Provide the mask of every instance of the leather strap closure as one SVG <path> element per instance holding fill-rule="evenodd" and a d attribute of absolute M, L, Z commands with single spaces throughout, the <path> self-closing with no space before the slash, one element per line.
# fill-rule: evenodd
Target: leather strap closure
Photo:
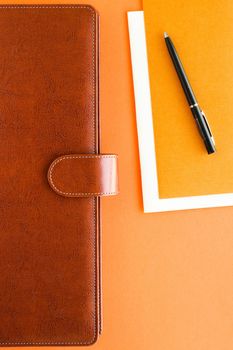
<path fill-rule="evenodd" d="M 104 196 L 116 195 L 118 192 L 118 172 L 117 155 L 107 154 L 73 154 L 69 155 L 66 155 L 59 157 L 53 161 L 48 170 L 48 180 L 51 187 L 57 194 L 66 197 L 81 197 Z"/>

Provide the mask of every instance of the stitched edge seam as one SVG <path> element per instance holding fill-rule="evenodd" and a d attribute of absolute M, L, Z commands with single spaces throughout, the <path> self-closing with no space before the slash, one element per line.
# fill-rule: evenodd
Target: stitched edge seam
<path fill-rule="evenodd" d="M 118 158 L 117 155 L 79 155 L 75 156 L 66 156 L 59 158 L 53 162 L 49 170 L 49 179 L 52 186 L 55 191 L 61 194 L 71 196 L 79 196 L 98 195 L 115 195 L 119 192 L 79 192 L 81 193 L 75 192 L 64 192 L 58 189 L 54 183 L 52 176 L 55 166 L 59 163 L 64 160 L 70 159 L 89 158 Z"/>
<path fill-rule="evenodd" d="M 48 6 L 44 5 L 34 5 L 36 6 L 30 5 L 17 5 L 1 6 L 0 4 L 0 8 L 3 9 L 10 9 L 14 8 L 21 9 L 32 8 L 34 9 L 43 8 L 47 9 L 54 8 L 52 9 L 57 8 L 59 9 L 64 8 L 82 8 L 87 9 L 94 13 L 95 13 L 93 9 L 92 8 L 87 6 L 73 5 L 63 5 L 65 6 L 59 5 L 61 6 L 55 5 Z"/>
<path fill-rule="evenodd" d="M 0 9 L 29 9 L 29 8 L 33 9 L 37 9 L 41 8 L 48 9 L 52 8 L 55 9 L 74 8 L 79 9 L 86 9 L 92 13 L 93 31 L 92 37 L 93 47 L 93 83 L 94 95 L 92 103 L 93 105 L 93 125 L 94 129 L 93 133 L 94 135 L 93 146 L 93 150 L 95 153 L 95 97 L 96 93 L 95 88 L 95 34 L 95 10 L 88 6 L 72 5 L 59 5 L 61 6 L 53 5 L 49 6 L 41 5 L 22 5 L 24 6 L 16 5 L 7 5 L 5 6 L 0 6 Z M 84 342 L 86 341 L 68 342 L 0 342 L 0 345 L 87 345 L 92 344 L 96 337 L 97 331 L 97 319 L 95 315 L 94 337 L 90 341 Z M 94 268 L 94 297 L 95 309 L 97 313 L 96 296 L 96 246 L 94 248 L 94 261 L 95 259 Z M 95 203 L 94 204 L 94 218 L 96 214 Z M 94 232 L 96 231 L 95 226 L 95 217 L 94 220 Z M 94 240 L 96 240 L 96 236 Z"/>

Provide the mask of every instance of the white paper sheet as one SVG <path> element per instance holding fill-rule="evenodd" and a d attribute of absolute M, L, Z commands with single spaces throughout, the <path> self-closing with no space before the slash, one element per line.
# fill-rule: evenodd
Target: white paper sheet
<path fill-rule="evenodd" d="M 128 20 L 133 77 L 136 112 L 136 116 L 138 137 L 140 161 L 141 174 L 143 198 L 144 212 L 156 212 L 180 210 L 200 208 L 228 206 L 233 205 L 233 193 L 201 196 L 195 196 L 163 199 L 159 198 L 157 170 L 156 165 L 156 157 L 154 137 L 152 112 L 149 77 L 147 54 L 144 19 L 144 15 L 143 11 L 133 11 L 128 13 Z"/>

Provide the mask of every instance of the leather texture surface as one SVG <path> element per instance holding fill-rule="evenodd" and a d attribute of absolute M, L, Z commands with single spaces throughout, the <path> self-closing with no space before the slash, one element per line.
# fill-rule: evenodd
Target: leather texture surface
<path fill-rule="evenodd" d="M 98 197 L 78 198 L 68 198 L 59 195 L 52 190 L 47 180 L 47 171 L 54 159 L 67 154 L 95 154 L 99 152 L 98 91 L 98 15 L 92 7 L 82 5 L 7 5 L 0 7 L 0 128 L 1 159 L 0 178 L 1 187 L 0 214 L 0 342 L 2 346 L 55 345 L 87 345 L 96 342 L 100 328 L 99 289 L 99 236 L 100 232 L 99 201 Z"/>
<path fill-rule="evenodd" d="M 67 155 L 60 157 L 53 162 L 50 167 L 48 173 L 48 180 L 53 190 L 60 195 L 67 197 L 81 197 L 104 196 L 116 195 L 118 192 L 118 180 L 117 155 L 103 154 L 94 155 L 80 154 L 73 155 Z"/>

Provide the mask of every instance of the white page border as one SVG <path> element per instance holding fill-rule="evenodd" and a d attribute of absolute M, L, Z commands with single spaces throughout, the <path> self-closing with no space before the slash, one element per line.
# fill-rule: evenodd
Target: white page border
<path fill-rule="evenodd" d="M 128 21 L 133 78 L 136 110 L 136 116 L 139 150 L 143 198 L 144 213 L 180 210 L 201 208 L 229 206 L 233 205 L 233 193 L 224 194 L 183 197 L 163 199 L 159 198 L 155 145 L 154 138 L 153 122 L 151 101 L 149 75 L 144 20 L 144 11 L 132 11 L 128 13 Z"/>

